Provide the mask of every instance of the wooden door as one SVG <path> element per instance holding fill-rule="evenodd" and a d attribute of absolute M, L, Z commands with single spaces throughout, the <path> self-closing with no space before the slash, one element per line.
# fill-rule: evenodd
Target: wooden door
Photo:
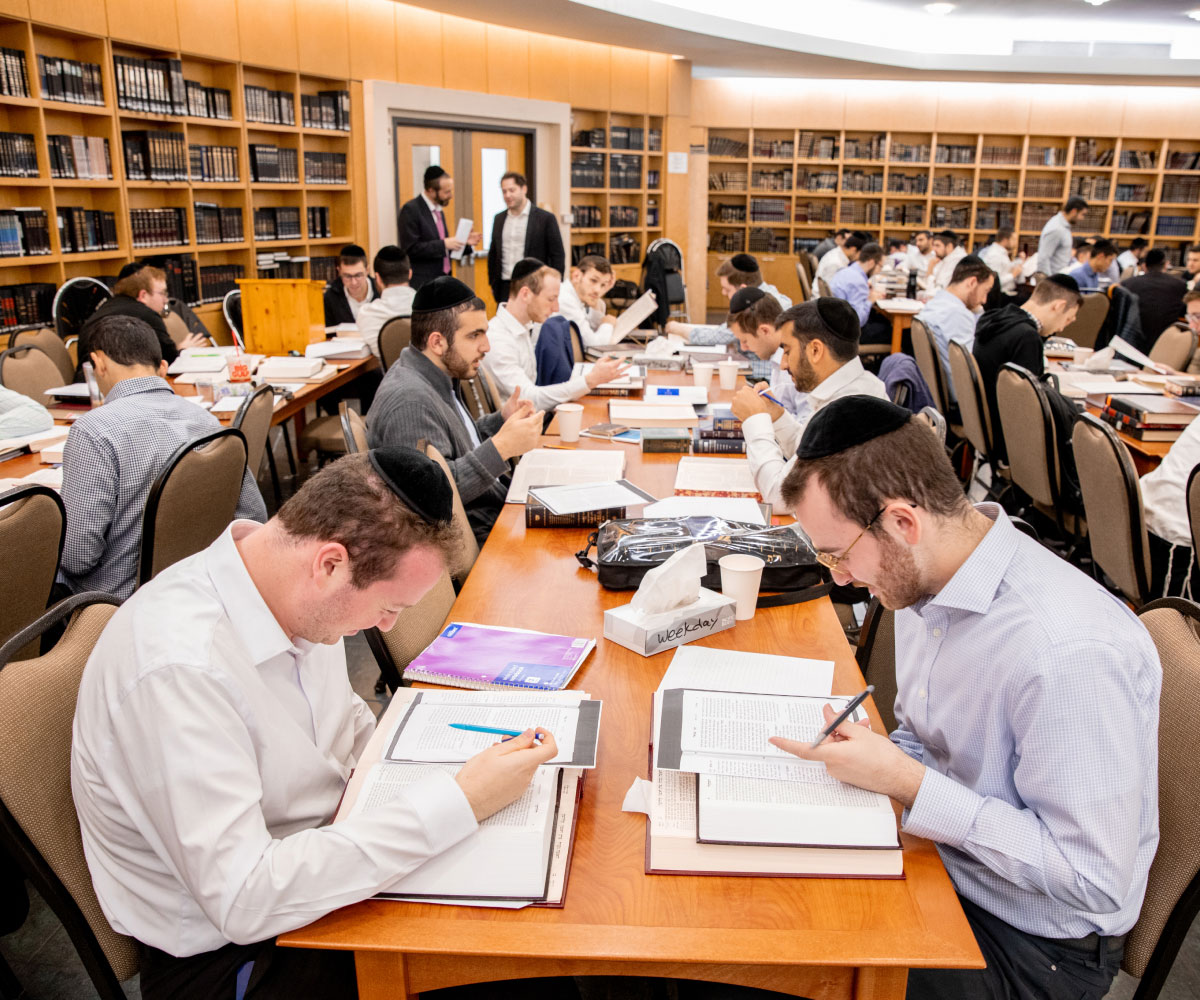
<path fill-rule="evenodd" d="M 492 234 L 492 222 L 496 214 L 506 208 L 500 190 L 500 178 L 505 172 L 514 171 L 525 174 L 525 156 L 526 140 L 524 135 L 473 130 L 469 134 L 469 139 L 473 229 L 482 233 L 481 244 L 476 248 L 474 289 L 487 305 L 489 314 L 494 314 L 496 306 L 487 279 L 487 253 Z"/>

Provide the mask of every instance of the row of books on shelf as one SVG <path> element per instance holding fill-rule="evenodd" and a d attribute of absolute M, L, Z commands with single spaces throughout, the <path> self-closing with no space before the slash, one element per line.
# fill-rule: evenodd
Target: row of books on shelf
<path fill-rule="evenodd" d="M 113 211 L 87 209 L 82 207 L 59 206 L 56 210 L 59 239 L 63 254 L 107 251 L 119 249 L 116 216 Z"/>
<path fill-rule="evenodd" d="M 1195 202 L 1200 201 L 1200 178 L 1168 178 L 1164 179 L 1161 197 L 1162 202 Z"/>
<path fill-rule="evenodd" d="M 983 145 L 980 154 L 980 162 L 984 165 L 1019 165 L 1021 160 L 1021 148 L 1012 146 Z"/>
<path fill-rule="evenodd" d="M 801 131 L 798 138 L 797 149 L 797 157 L 801 159 L 833 159 L 837 157 L 839 143 L 836 136 L 822 135 L 809 131 Z"/>
<path fill-rule="evenodd" d="M 189 157 L 183 133 L 162 130 L 135 130 L 122 132 L 122 145 L 124 157 L 126 178 L 132 180 L 187 181 L 189 174 Z"/>
<path fill-rule="evenodd" d="M 605 156 L 601 153 L 592 154 L 576 154 L 571 157 L 571 188 L 603 188 L 605 184 Z"/>
<path fill-rule="evenodd" d="M 1137 169 L 1154 169 L 1157 161 L 1157 153 L 1150 150 L 1121 150 L 1118 166 L 1122 168 Z"/>
<path fill-rule="evenodd" d="M 751 187 L 758 190 L 787 191 L 793 190 L 793 173 L 790 169 L 772 170 L 756 170 L 752 172 Z"/>
<path fill-rule="evenodd" d="M 186 80 L 187 102 L 187 112 L 190 116 L 222 120 L 232 120 L 232 96 L 228 89 L 206 86 L 196 81 Z"/>
<path fill-rule="evenodd" d="M 263 182 L 294 183 L 299 182 L 298 155 L 295 149 L 264 144 L 249 144 L 249 152 L 252 181 Z"/>
<path fill-rule="evenodd" d="M 132 246 L 136 248 L 145 248 L 183 245 L 189 243 L 186 208 L 178 207 L 161 207 L 145 209 L 130 209 L 130 217 Z"/>
<path fill-rule="evenodd" d="M 96 106 L 104 106 L 104 96 L 101 69 L 98 64 L 82 62 L 63 58 L 37 55 L 42 97 L 48 100 Z"/>
<path fill-rule="evenodd" d="M 280 207 L 263 207 L 254 209 L 254 233 L 257 240 L 301 239 L 300 207 L 282 206 Z"/>
<path fill-rule="evenodd" d="M 858 138 L 846 136 L 843 155 L 845 159 L 865 159 L 874 160 L 883 159 L 886 146 L 886 138 L 883 132 L 868 138 Z"/>
<path fill-rule="evenodd" d="M 938 143 L 935 154 L 935 163 L 974 164 L 976 157 L 976 146 L 972 144 L 944 144 Z"/>
<path fill-rule="evenodd" d="M 196 261 L 191 257 L 172 256 L 159 258 L 159 265 L 164 272 L 169 298 L 181 300 L 191 306 L 200 304 L 198 273 Z"/>
<path fill-rule="evenodd" d="M 0 50 L 0 96 L 27 98 L 31 96 L 29 91 L 28 82 L 26 60 L 24 51 L 3 46 Z"/>
<path fill-rule="evenodd" d="M 714 156 L 742 158 L 748 156 L 748 142 L 718 135 L 710 135 L 708 141 L 708 154 Z"/>
<path fill-rule="evenodd" d="M 266 88 L 247 84 L 244 88 L 244 94 L 247 120 L 271 124 L 295 125 L 295 113 L 294 95 L 291 91 L 277 90 L 270 90 Z"/>
<path fill-rule="evenodd" d="M 611 127 L 610 139 L 611 149 L 643 150 L 645 142 L 645 130 L 641 127 L 614 126 Z"/>
<path fill-rule="evenodd" d="M 337 152 L 313 152 L 305 151 L 304 156 L 304 179 L 307 184 L 348 184 L 347 161 L 347 154 Z"/>
<path fill-rule="evenodd" d="M 0 132 L 0 176 L 21 178 L 39 176 L 35 142 L 33 134 L 9 132 Z"/>
<path fill-rule="evenodd" d="M 580 228 L 601 228 L 603 224 L 602 210 L 599 206 L 581 205 L 571 205 L 571 211 L 574 219 L 573 226 Z"/>
<path fill-rule="evenodd" d="M 103 136 L 47 135 L 48 154 L 51 177 L 57 179 L 89 179 L 94 180 L 113 179 L 113 168 L 109 140 Z"/>
<path fill-rule="evenodd" d="M 227 293 L 237 288 L 237 281 L 245 276 L 244 266 L 240 264 L 222 264 L 199 267 L 199 303 L 203 304 L 222 301 Z"/>
<path fill-rule="evenodd" d="M 258 254 L 256 258 L 257 276 L 261 279 L 304 279 L 304 267 L 310 258 L 304 257 L 292 257 L 286 252 Z"/>
<path fill-rule="evenodd" d="M 0 209 L 0 257 L 11 257 L 31 255 L 44 255 L 52 252 L 48 222 L 45 210 L 35 207 L 18 207 L 9 209 Z"/>
<path fill-rule="evenodd" d="M 793 159 L 795 146 L 793 139 L 769 139 L 765 137 L 754 136 L 753 153 L 754 158 L 779 159 Z"/>
<path fill-rule="evenodd" d="M 193 144 L 189 146 L 189 171 L 192 181 L 213 182 L 240 182 L 240 175 L 238 149 L 234 146 L 224 146 Z"/>
<path fill-rule="evenodd" d="M 350 95 L 348 90 L 319 91 L 316 95 L 301 95 L 301 123 L 302 127 L 344 131 L 350 131 Z"/>
<path fill-rule="evenodd" d="M 750 252 L 761 253 L 785 253 L 787 249 L 787 235 L 763 228 L 752 228 L 749 232 L 747 248 Z"/>
<path fill-rule="evenodd" d="M 232 243 L 241 242 L 245 239 L 242 210 L 240 206 L 221 206 L 213 203 L 193 202 L 196 233 L 196 243 L 201 244 Z"/>
<path fill-rule="evenodd" d="M 639 226 L 640 210 L 638 206 L 614 205 L 609 205 L 609 226 L 614 227 L 635 227 Z"/>
<path fill-rule="evenodd" d="M 1166 169 L 1173 170 L 1200 170 L 1200 151 L 1195 152 L 1187 151 L 1171 151 L 1167 158 Z"/>
<path fill-rule="evenodd" d="M 165 58 L 138 58 L 113 54 L 113 59 L 118 108 L 145 113 L 182 116 L 188 113 L 187 89 L 181 60 Z"/>
<path fill-rule="evenodd" d="M 572 265 L 578 265 L 585 256 L 605 256 L 606 252 L 606 247 L 604 243 L 600 242 L 589 242 L 580 244 L 571 244 L 571 255 Z"/>
<path fill-rule="evenodd" d="M 330 209 L 325 206 L 307 206 L 308 235 L 310 239 L 317 239 L 328 238 L 332 236 L 330 221 Z"/>
<path fill-rule="evenodd" d="M 53 283 L 37 282 L 0 286 L 0 328 L 7 332 L 22 328 L 30 328 L 49 324 L 51 321 L 53 300 L 56 293 L 56 287 Z"/>
<path fill-rule="evenodd" d="M 630 189 L 640 188 L 642 184 L 642 158 L 621 154 L 612 154 L 610 159 L 609 178 L 609 187 L 613 188 Z"/>

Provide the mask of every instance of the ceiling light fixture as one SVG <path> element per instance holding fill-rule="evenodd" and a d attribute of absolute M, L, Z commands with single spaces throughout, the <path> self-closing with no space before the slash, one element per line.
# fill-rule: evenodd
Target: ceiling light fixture
<path fill-rule="evenodd" d="M 936 3 L 929 3 L 924 5 L 924 10 L 931 15 L 942 16 L 949 14 L 956 9 L 955 3 L 939 2 Z"/>
<path fill-rule="evenodd" d="M 1093 6 L 1100 6 L 1109 1 L 1107 0 L 1085 0 L 1083 1 Z"/>
<path fill-rule="evenodd" d="M 1200 21 L 1200 9 L 1199 9 L 1186 12 L 1186 16 L 1194 20 Z"/>
<path fill-rule="evenodd" d="M 674 54 L 670 57 L 674 60 L 679 61 L 685 60 L 687 57 L 683 55 L 679 54 Z"/>

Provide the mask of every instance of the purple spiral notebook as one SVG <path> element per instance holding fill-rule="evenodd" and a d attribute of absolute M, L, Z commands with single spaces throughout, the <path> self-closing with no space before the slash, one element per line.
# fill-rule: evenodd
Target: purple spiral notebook
<path fill-rule="evenodd" d="M 531 689 L 550 691 L 564 689 L 595 645 L 595 640 L 474 624 L 451 622 L 425 650 L 413 659 L 403 674 L 405 680 L 484 690 Z"/>

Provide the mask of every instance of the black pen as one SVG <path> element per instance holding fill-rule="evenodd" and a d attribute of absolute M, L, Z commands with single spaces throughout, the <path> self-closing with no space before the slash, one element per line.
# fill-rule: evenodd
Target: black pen
<path fill-rule="evenodd" d="M 868 685 L 865 690 L 855 696 L 819 735 L 817 739 L 810 745 L 810 749 L 814 749 L 818 746 L 840 726 L 862 703 L 874 690 L 874 685 Z"/>

